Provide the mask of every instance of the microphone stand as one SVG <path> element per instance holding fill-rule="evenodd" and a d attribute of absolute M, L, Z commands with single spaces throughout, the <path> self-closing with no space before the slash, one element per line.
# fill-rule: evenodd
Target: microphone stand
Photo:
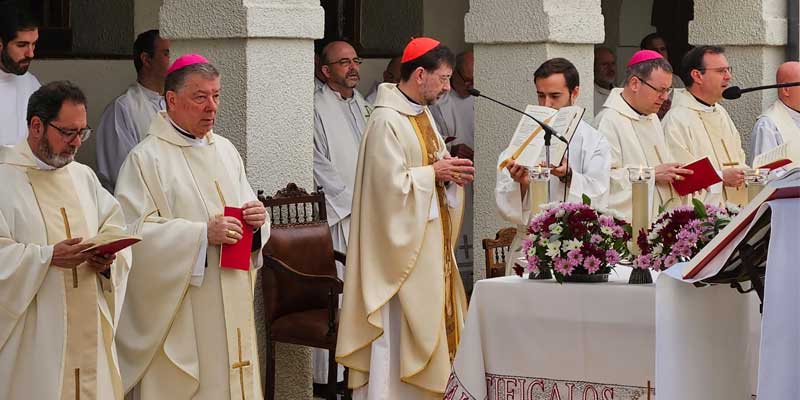
<path fill-rule="evenodd" d="M 502 106 L 517 112 L 528 117 L 537 123 L 541 127 L 544 132 L 545 159 L 548 169 L 551 166 L 550 151 L 552 137 L 555 137 L 569 146 L 569 142 L 564 138 L 556 133 L 552 127 L 529 114 L 523 111 L 497 100 L 482 94 L 478 89 L 470 88 L 467 92 L 476 97 L 482 97 L 487 99 Z M 550 190 L 550 186 L 548 183 L 547 200 L 548 202 L 552 202 Z"/>

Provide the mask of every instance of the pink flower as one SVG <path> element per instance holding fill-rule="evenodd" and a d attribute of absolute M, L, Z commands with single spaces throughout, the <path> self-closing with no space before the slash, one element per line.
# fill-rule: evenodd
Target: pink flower
<path fill-rule="evenodd" d="M 601 226 L 605 226 L 614 227 L 615 225 L 613 217 L 602 215 L 598 218 L 598 220 Z"/>
<path fill-rule="evenodd" d="M 567 254 L 567 259 L 569 266 L 574 267 L 580 265 L 583 259 L 580 249 L 576 249 L 569 251 Z"/>
<path fill-rule="evenodd" d="M 590 238 L 590 243 L 597 244 L 601 242 L 602 240 L 602 236 L 597 234 L 592 234 Z"/>
<path fill-rule="evenodd" d="M 667 269 L 676 264 L 678 260 L 672 255 L 668 255 L 664 260 L 664 265 L 663 269 Z"/>
<path fill-rule="evenodd" d="M 527 264 L 526 271 L 528 272 L 537 273 L 539 270 L 538 266 L 539 260 L 537 256 L 535 255 L 529 255 L 527 258 L 528 266 Z"/>
<path fill-rule="evenodd" d="M 554 264 L 554 268 L 555 272 L 559 273 L 565 276 L 570 276 L 574 268 L 574 267 L 570 266 L 567 260 L 559 257 L 553 260 Z"/>
<path fill-rule="evenodd" d="M 634 266 L 639 268 L 642 269 L 647 269 L 651 267 L 651 259 L 649 255 L 645 254 L 637 257 L 634 263 Z"/>
<path fill-rule="evenodd" d="M 585 258 L 584 263 L 584 268 L 591 274 L 592 274 L 598 271 L 600 267 L 600 260 L 594 256 L 590 256 Z"/>
<path fill-rule="evenodd" d="M 620 258 L 619 254 L 616 250 L 610 249 L 608 250 L 607 250 L 605 255 L 606 257 L 606 263 L 610 265 L 614 265 L 620 262 Z"/>
<path fill-rule="evenodd" d="M 623 237 L 624 233 L 624 230 L 619 226 L 614 226 L 613 229 L 613 234 L 612 234 L 614 238 L 619 238 Z"/>

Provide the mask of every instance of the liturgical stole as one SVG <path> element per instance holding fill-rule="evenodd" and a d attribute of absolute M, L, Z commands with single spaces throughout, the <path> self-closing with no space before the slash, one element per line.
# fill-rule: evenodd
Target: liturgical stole
<path fill-rule="evenodd" d="M 451 219 L 447 200 L 443 183 L 437 182 L 436 189 L 442 228 L 443 244 L 445 303 L 445 323 L 449 356 L 452 364 L 460 339 L 461 329 L 457 319 L 457 305 L 455 285 L 457 281 L 452 275 L 458 273 L 457 265 L 454 259 L 453 242 L 453 228 L 457 227 Z M 423 112 L 415 116 L 408 116 L 418 138 L 421 147 L 423 166 L 432 165 L 437 159 L 437 154 L 441 149 L 438 135 L 431 125 L 427 113 Z"/>
<path fill-rule="evenodd" d="M 250 388 L 254 388 L 254 367 L 258 356 L 251 351 L 255 347 L 253 333 L 254 328 L 252 271 L 224 268 L 219 267 L 219 251 L 213 253 L 208 251 L 208 268 L 220 268 L 220 275 L 227 342 L 230 392 L 231 399 L 252 399 L 256 397 Z M 194 146 L 181 147 L 210 218 L 224 213 L 223 197 L 230 207 L 240 207 L 240 194 L 233 182 L 214 145 Z M 252 229 L 245 225 L 242 229 Z"/>
<path fill-rule="evenodd" d="M 762 115 L 770 118 L 776 125 L 784 143 L 791 141 L 800 141 L 800 130 L 790 115 L 786 108 L 787 108 L 780 100 L 776 100 L 776 102 Z"/>
<path fill-rule="evenodd" d="M 97 385 L 97 356 L 99 315 L 97 274 L 82 263 L 74 270 L 59 268 L 63 276 L 65 291 L 66 330 L 61 393 L 61 400 L 85 400 L 96 399 Z M 40 170 L 29 168 L 27 174 L 43 218 L 47 235 L 47 244 L 52 245 L 67 239 L 67 229 L 61 209 L 65 209 L 71 237 L 80 237 L 85 239 L 90 237 L 84 214 L 69 171 L 65 167 L 54 170 Z"/>
<path fill-rule="evenodd" d="M 743 160 L 738 160 L 739 148 L 733 144 L 729 143 L 721 133 L 727 131 L 727 122 L 722 111 L 712 112 L 696 112 L 703 123 L 709 141 L 715 154 L 709 156 L 715 166 L 721 170 L 730 167 L 743 168 L 747 168 Z M 747 192 L 744 187 L 735 188 L 731 187 L 723 186 L 723 200 L 729 202 L 740 205 L 747 205 Z"/>

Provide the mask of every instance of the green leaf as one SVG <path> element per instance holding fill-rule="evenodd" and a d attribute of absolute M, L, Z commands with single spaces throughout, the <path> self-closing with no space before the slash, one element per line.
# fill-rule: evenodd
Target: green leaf
<path fill-rule="evenodd" d="M 591 200 L 586 194 L 582 194 L 582 202 L 584 205 L 591 206 Z"/>
<path fill-rule="evenodd" d="M 659 205 L 658 209 L 658 213 L 659 215 L 664 213 L 666 210 L 666 209 L 663 204 L 661 205 Z"/>
<path fill-rule="evenodd" d="M 708 217 L 705 205 L 699 200 L 697 199 L 692 199 L 693 206 L 695 212 L 699 218 L 704 219 L 708 218 Z"/>

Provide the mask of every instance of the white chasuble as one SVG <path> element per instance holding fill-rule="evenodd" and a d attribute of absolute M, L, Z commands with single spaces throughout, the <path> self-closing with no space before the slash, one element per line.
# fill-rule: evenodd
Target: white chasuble
<path fill-rule="evenodd" d="M 605 137 L 587 123 L 581 121 L 569 145 L 569 166 L 572 171 L 572 178 L 568 184 L 563 182 L 557 177 L 551 175 L 550 184 L 551 201 L 581 203 L 583 194 L 590 198 L 594 207 L 607 208 L 611 157 L 609 144 Z M 513 180 L 507 168 L 497 171 L 495 191 L 495 204 L 502 218 L 516 225 L 517 233 L 511 245 L 511 252 L 506 258 L 506 275 L 513 273 L 511 268 L 521 253 L 522 240 L 527 234 L 527 224 L 532 216 L 528 190 L 523 190 L 520 184 Z M 498 157 L 498 165 L 510 157 L 512 152 L 507 149 Z"/>
<path fill-rule="evenodd" d="M 120 207 L 102 187 L 92 171 L 75 161 L 60 169 L 41 169 L 27 142 L 21 142 L 17 146 L 0 149 L 0 181 L 17 189 L 0 201 L 0 256 L 3 260 L 0 281 L 0 399 L 122 399 L 123 391 L 114 348 L 114 328 L 125 293 L 125 285 L 131 250 L 119 252 L 108 279 L 81 264 L 73 270 L 51 266 L 53 246 L 69 237 L 88 239 L 102 232 L 123 231 L 125 223 Z"/>
<path fill-rule="evenodd" d="M 143 241 L 134 248 L 134 257 L 140 257 L 133 266 L 117 337 L 121 368 L 126 391 L 138 384 L 135 395 L 142 399 L 262 399 L 253 314 L 253 277 L 261 262 L 260 248 L 251 255 L 251 271 L 223 269 L 219 266 L 220 246 L 209 246 L 202 255 L 207 221 L 212 217 L 223 213 L 223 197 L 228 206 L 237 207 L 256 198 L 246 178 L 241 158 L 228 140 L 209 132 L 205 145 L 197 146 L 174 128 L 166 113 L 162 112 L 153 119 L 149 136 L 132 151 L 120 171 L 116 194 L 129 221 L 134 221 L 157 209 L 159 215 L 147 218 L 143 226 Z M 199 257 L 206 257 L 201 283 L 189 285 Z M 261 228 L 261 245 L 268 240 L 269 224 Z"/>
<path fill-rule="evenodd" d="M 35 92 L 41 85 L 35 76 L 30 72 L 20 75 L 10 73 L 0 70 L 0 145 L 15 145 L 27 137 L 28 129 L 28 125 L 26 120 L 28 100 L 31 94 Z"/>
<path fill-rule="evenodd" d="M 375 109 L 370 117 L 361 147 L 356 178 L 351 229 L 337 346 L 337 361 L 350 368 L 349 387 L 362 389 L 367 384 L 370 393 L 388 379 L 416 394 L 413 398 L 441 398 L 451 369 L 451 359 L 466 309 L 466 298 L 454 260 L 453 247 L 461 218 L 463 189 L 454 194 L 462 199 L 450 201 L 443 186 L 436 182 L 432 163 L 447 154 L 443 141 L 438 135 L 427 109 L 410 103 L 395 84 L 383 84 L 379 88 Z M 394 336 L 386 343 L 378 340 L 385 332 L 384 309 L 392 299 L 400 309 L 391 311 L 397 318 L 391 325 L 400 324 L 399 336 Z M 403 398 L 398 392 L 384 393 L 388 399 Z M 379 352 L 385 353 L 384 363 L 377 363 L 375 359 Z M 383 368 L 389 362 L 397 368 Z M 384 391 L 394 390 L 390 384 Z"/>
<path fill-rule="evenodd" d="M 613 89 L 603 109 L 596 117 L 594 123 L 595 128 L 606 137 L 611 149 L 611 163 L 608 207 L 624 215 L 627 221 L 631 221 L 632 211 L 631 200 L 632 190 L 627 168 L 632 167 L 654 167 L 661 164 L 674 162 L 665 142 L 661 124 L 656 114 L 641 115 L 630 106 L 621 95 L 623 89 Z M 661 208 L 669 208 L 679 205 L 679 198 L 669 184 L 657 184 L 652 192 L 650 217 L 655 218 Z"/>
<path fill-rule="evenodd" d="M 784 104 L 781 100 L 776 100 L 763 114 L 759 116 L 751 134 L 751 138 L 753 149 L 752 156 L 755 157 L 776 147 L 784 143 L 791 141 L 800 141 L 800 112 L 790 108 Z"/>
<path fill-rule="evenodd" d="M 740 168 L 748 168 L 739 133 L 727 112 L 719 103 L 709 106 L 701 103 L 687 90 L 675 92 L 672 107 L 663 120 L 664 131 L 667 143 L 676 161 L 683 164 L 687 164 L 707 156 L 720 175 L 723 169 L 731 167 Z M 699 197 L 704 203 L 718 205 L 722 202 L 729 202 L 740 205 L 747 204 L 747 194 L 744 186 L 739 188 L 725 187 L 720 183 L 712 186 Z"/>

